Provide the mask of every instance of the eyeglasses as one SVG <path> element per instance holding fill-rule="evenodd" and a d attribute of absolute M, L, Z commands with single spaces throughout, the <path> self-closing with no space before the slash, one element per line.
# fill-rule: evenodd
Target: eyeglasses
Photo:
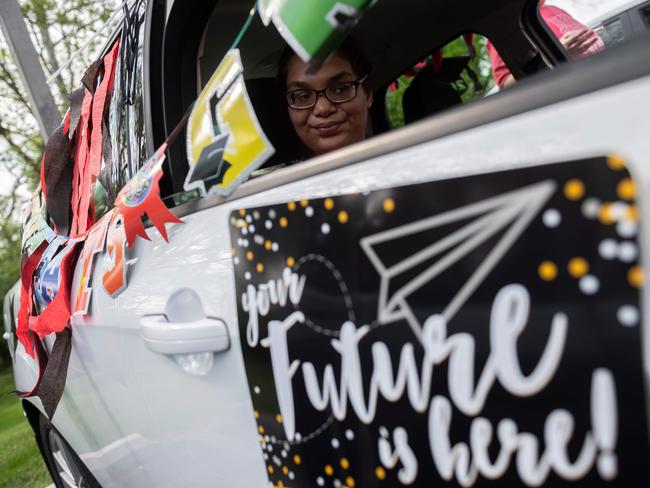
<path fill-rule="evenodd" d="M 322 90 L 308 89 L 299 89 L 290 91 L 286 93 L 287 104 L 293 109 L 306 109 L 311 108 L 316 105 L 320 94 L 324 94 L 327 100 L 334 104 L 343 103 L 352 100 L 357 96 L 358 86 L 366 81 L 368 74 L 359 80 L 347 82 L 338 82 Z"/>

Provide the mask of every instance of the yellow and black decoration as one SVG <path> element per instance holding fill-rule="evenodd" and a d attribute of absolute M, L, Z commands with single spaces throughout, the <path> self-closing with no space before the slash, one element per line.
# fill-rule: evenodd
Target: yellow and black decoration
<path fill-rule="evenodd" d="M 190 168 L 184 185 L 186 192 L 197 188 L 204 194 L 228 195 L 256 169 L 260 166 L 274 153 L 274 149 L 262 129 L 256 116 L 247 92 L 243 74 L 243 67 L 239 50 L 233 49 L 226 54 L 199 96 L 188 121 L 187 138 L 187 155 Z"/>

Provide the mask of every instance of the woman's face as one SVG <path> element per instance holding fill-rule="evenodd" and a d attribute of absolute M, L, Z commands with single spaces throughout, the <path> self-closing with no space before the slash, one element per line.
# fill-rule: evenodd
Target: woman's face
<path fill-rule="evenodd" d="M 319 95 L 316 103 L 313 107 L 305 109 L 288 109 L 290 118 L 297 134 L 309 150 L 316 156 L 364 140 L 366 133 L 368 110 L 372 103 L 372 93 L 367 92 L 363 85 L 359 85 L 356 97 L 349 101 L 341 103 L 332 103 L 323 94 Z M 315 72 L 309 72 L 307 64 L 303 62 L 296 56 L 292 56 L 287 67 L 287 91 L 306 88 L 318 90 L 322 90 L 338 82 L 358 81 L 364 74 L 355 73 L 350 63 L 335 53 L 325 65 Z"/>

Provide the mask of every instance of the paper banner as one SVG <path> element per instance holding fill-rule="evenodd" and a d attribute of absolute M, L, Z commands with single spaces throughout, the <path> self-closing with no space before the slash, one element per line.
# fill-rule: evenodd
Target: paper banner
<path fill-rule="evenodd" d="M 89 230 L 80 256 L 78 262 L 81 267 L 81 271 L 76 296 L 75 307 L 73 313 L 75 315 L 84 315 L 88 313 L 92 291 L 91 282 L 95 258 L 95 255 L 104 251 L 106 236 L 108 225 L 114 213 L 114 210 L 105 215 Z"/>
<path fill-rule="evenodd" d="M 137 235 L 149 241 L 149 239 L 141 219 L 146 216 L 161 234 L 164 239 L 168 240 L 165 223 L 182 223 L 182 220 L 175 216 L 163 203 L 160 196 L 159 181 L 163 174 L 162 165 L 165 159 L 165 152 L 167 145 L 163 144 L 138 172 L 124 187 L 118 195 L 116 202 L 117 213 L 122 216 L 128 247 L 132 246 Z"/>
<path fill-rule="evenodd" d="M 186 192 L 197 188 L 204 194 L 228 195 L 256 169 L 262 165 L 275 151 L 267 138 L 256 116 L 247 92 L 243 76 L 243 68 L 239 51 L 235 49 L 228 52 L 199 96 L 190 116 L 187 131 L 187 155 L 190 168 L 184 186 Z"/>
<path fill-rule="evenodd" d="M 47 222 L 43 194 L 39 191 L 34 193 L 30 203 L 26 209 L 23 221 L 22 236 L 22 253 L 28 256 L 32 255 L 39 247 L 44 242 L 50 243 L 56 236 L 55 232 L 50 228 Z"/>
<path fill-rule="evenodd" d="M 265 25 L 267 26 L 272 20 L 278 31 L 299 57 L 306 62 L 322 62 L 337 48 L 346 36 L 356 24 L 365 10 L 374 4 L 374 0 L 259 0 L 258 5 L 259 13 Z"/>
<path fill-rule="evenodd" d="M 113 298 L 120 294 L 127 287 L 127 278 L 126 273 L 127 269 L 126 250 L 126 237 L 124 229 L 123 219 L 120 215 L 116 215 L 109 226 L 106 241 L 106 251 L 108 252 L 110 259 L 106 261 L 102 282 L 104 288 L 107 294 Z"/>

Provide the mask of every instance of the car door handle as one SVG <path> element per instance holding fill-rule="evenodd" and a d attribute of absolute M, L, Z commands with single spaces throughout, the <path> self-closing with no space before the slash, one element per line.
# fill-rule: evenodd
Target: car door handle
<path fill-rule="evenodd" d="M 230 346 L 230 341 L 226 325 L 221 319 L 206 317 L 194 321 L 174 323 L 168 321 L 165 315 L 144 316 L 140 320 L 142 338 L 149 349 L 154 352 L 164 354 L 188 354 L 210 352 L 222 352 L 228 350 Z"/>

